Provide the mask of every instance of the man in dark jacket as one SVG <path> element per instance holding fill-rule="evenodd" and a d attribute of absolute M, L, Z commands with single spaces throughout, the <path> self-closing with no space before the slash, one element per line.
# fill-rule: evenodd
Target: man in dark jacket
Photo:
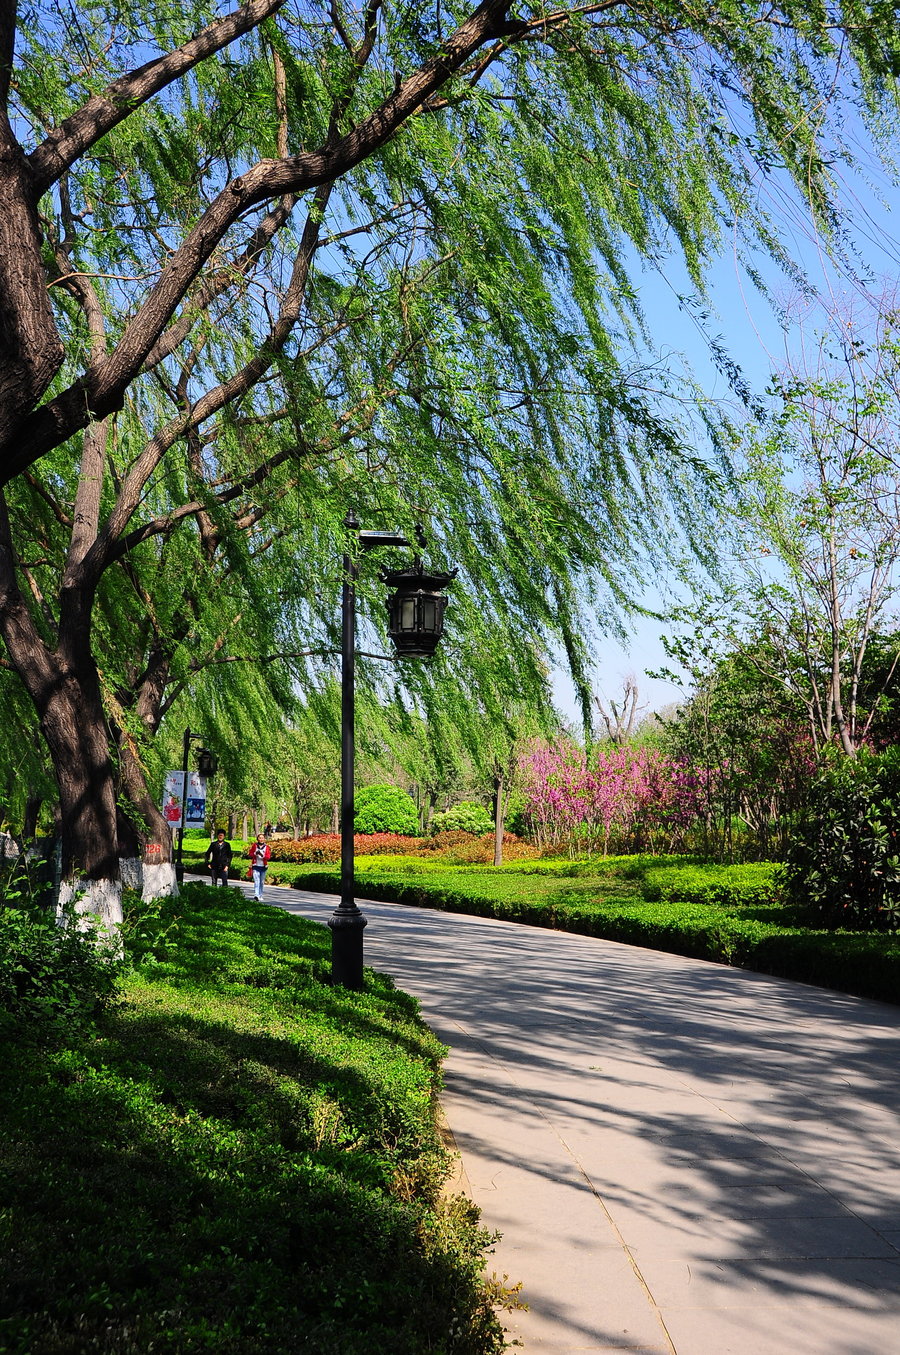
<path fill-rule="evenodd" d="M 215 840 L 211 842 L 206 854 L 205 863 L 211 870 L 212 881 L 214 885 L 228 885 L 228 874 L 232 857 L 232 848 L 230 842 L 226 841 L 224 830 L 219 829 Z"/>

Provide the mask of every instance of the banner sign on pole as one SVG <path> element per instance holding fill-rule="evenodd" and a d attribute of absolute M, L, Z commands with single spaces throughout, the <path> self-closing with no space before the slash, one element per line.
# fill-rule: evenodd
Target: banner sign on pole
<path fill-rule="evenodd" d="M 184 774 L 181 769 L 166 772 L 162 803 L 163 815 L 172 832 L 177 831 L 182 825 Z M 206 815 L 206 779 L 195 771 L 188 771 L 187 778 L 186 810 L 184 820 L 185 829 L 204 827 Z"/>

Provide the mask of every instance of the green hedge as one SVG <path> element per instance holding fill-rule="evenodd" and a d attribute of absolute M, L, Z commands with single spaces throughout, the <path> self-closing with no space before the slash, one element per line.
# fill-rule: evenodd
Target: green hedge
<path fill-rule="evenodd" d="M 397 859 L 357 862 L 357 888 L 359 896 L 501 919 L 573 932 L 741 967 L 894 1003 L 900 1002 L 900 937 L 808 929 L 797 912 L 780 902 L 764 869 L 738 867 L 727 890 L 723 885 L 722 868 L 693 866 L 685 873 L 664 864 L 664 858 L 612 858 L 604 862 L 532 863 L 497 869 L 455 868 Z M 300 870 L 292 879 L 297 888 L 335 892 L 338 878 L 335 870 L 325 867 Z M 645 892 L 680 887 L 694 892 L 692 899 L 646 899 Z M 730 895 L 730 902 L 706 902 L 717 893 Z"/>
<path fill-rule="evenodd" d="M 680 901 L 707 904 L 774 904 L 780 900 L 781 867 L 775 863 L 764 862 L 738 865 L 685 865 L 646 869 L 644 876 L 644 896 L 650 900 Z"/>
<path fill-rule="evenodd" d="M 180 897 L 148 910 L 132 899 L 127 931 L 133 970 L 124 981 L 125 1005 L 102 1016 L 89 1035 L 39 1047 L 24 1038 L 0 1040 L 0 1219 L 0 1350 L 6 1355 L 87 1355 L 94 1351 L 163 1355 L 353 1355 L 384 1350 L 401 1355 L 482 1355 L 502 1349 L 502 1337 L 481 1272 L 487 1239 L 469 1202 L 440 1195 L 449 1162 L 436 1125 L 435 1100 L 442 1048 L 419 1019 L 415 1001 L 369 970 L 362 994 L 331 988 L 322 981 L 328 969 L 328 937 L 322 928 L 245 899 L 239 891 L 187 885 Z"/>

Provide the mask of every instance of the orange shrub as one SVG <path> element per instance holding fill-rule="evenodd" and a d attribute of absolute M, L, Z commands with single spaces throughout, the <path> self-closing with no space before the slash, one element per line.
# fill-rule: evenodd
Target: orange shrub
<path fill-rule="evenodd" d="M 435 834 L 421 843 L 422 851 L 435 852 L 445 852 L 477 843 L 478 839 L 476 835 L 462 830 L 446 830 Z"/>
<path fill-rule="evenodd" d="M 492 864 L 494 857 L 494 834 L 490 833 L 479 836 L 459 830 L 453 830 L 436 834 L 424 843 L 420 856 L 428 853 L 441 856 L 449 861 L 459 864 Z M 503 835 L 503 861 L 533 859 L 537 857 L 539 851 L 532 844 L 521 839 L 516 835 L 508 832 Z"/>
<path fill-rule="evenodd" d="M 271 844 L 271 861 L 276 862 L 311 863 L 319 864 L 339 862 L 341 855 L 341 839 L 339 834 L 319 834 L 300 840 L 277 840 Z M 380 833 L 368 835 L 357 834 L 354 839 L 354 850 L 357 855 L 388 854 L 409 854 L 422 846 L 422 839 L 395 834 Z"/>

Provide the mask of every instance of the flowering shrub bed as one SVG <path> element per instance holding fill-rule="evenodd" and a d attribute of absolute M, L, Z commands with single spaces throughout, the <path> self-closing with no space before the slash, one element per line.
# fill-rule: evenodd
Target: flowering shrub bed
<path fill-rule="evenodd" d="M 579 850 L 602 850 L 604 855 L 612 849 L 672 851 L 683 845 L 688 831 L 703 812 L 705 771 L 666 757 L 654 749 L 599 748 L 589 756 L 573 742 L 553 746 L 536 741 L 519 763 L 525 791 L 525 814 L 540 845 L 567 845 L 573 855 Z"/>
<path fill-rule="evenodd" d="M 472 864 L 488 864 L 493 861 L 494 847 L 493 832 L 479 836 L 459 830 L 440 833 L 426 839 L 391 833 L 356 834 L 354 838 L 355 856 L 396 855 L 446 858 L 450 861 Z M 338 834 L 321 834 L 300 840 L 277 840 L 271 844 L 271 859 L 273 863 L 290 863 L 333 864 L 340 861 L 341 840 Z M 504 860 L 520 860 L 537 858 L 540 849 L 510 833 L 505 833 L 503 840 Z M 269 878 L 272 883 L 279 882 L 270 872 Z"/>
<path fill-rule="evenodd" d="M 276 840 L 271 845 L 271 861 L 276 862 L 309 863 L 324 864 L 339 862 L 341 854 L 341 839 L 339 834 L 319 834 L 300 840 Z M 422 847 L 423 839 L 392 833 L 356 834 L 354 838 L 354 852 L 360 855 L 405 854 Z"/>
<path fill-rule="evenodd" d="M 441 854 L 452 860 L 461 864 L 493 864 L 495 844 L 493 832 L 476 837 L 468 834 L 469 841 L 445 849 Z M 503 838 L 503 862 L 536 859 L 540 854 L 538 848 L 510 833 L 504 833 Z"/>

